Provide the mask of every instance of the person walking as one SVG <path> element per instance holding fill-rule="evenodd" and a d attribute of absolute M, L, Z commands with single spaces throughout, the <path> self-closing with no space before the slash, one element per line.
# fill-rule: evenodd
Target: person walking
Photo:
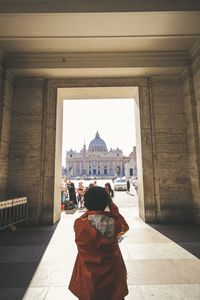
<path fill-rule="evenodd" d="M 76 219 L 74 224 L 75 238 L 78 250 L 77 256 L 68 289 L 80 300 L 123 300 L 128 293 L 127 280 L 127 273 L 123 258 L 118 243 L 118 239 L 128 231 L 129 227 L 122 215 L 120 214 L 117 206 L 112 201 L 109 195 L 103 187 L 98 186 L 89 188 L 85 193 L 84 198 L 85 206 L 87 210 L 82 216 Z M 109 211 L 105 211 L 106 207 L 109 207 Z"/>
<path fill-rule="evenodd" d="M 105 189 L 112 199 L 113 197 L 114 199 L 114 192 L 112 188 L 111 187 L 110 183 L 108 182 L 106 183 L 105 184 Z"/>
<path fill-rule="evenodd" d="M 84 207 L 84 198 L 85 188 L 83 184 L 83 182 L 79 182 L 77 191 L 77 195 L 78 207 L 79 209 L 83 209 Z"/>
<path fill-rule="evenodd" d="M 76 206 L 77 204 L 77 200 L 76 196 L 75 187 L 73 182 L 69 181 L 67 185 L 69 196 L 69 202 L 70 200 L 72 204 Z"/>
<path fill-rule="evenodd" d="M 127 180 L 127 192 L 130 193 L 130 181 L 128 177 Z"/>

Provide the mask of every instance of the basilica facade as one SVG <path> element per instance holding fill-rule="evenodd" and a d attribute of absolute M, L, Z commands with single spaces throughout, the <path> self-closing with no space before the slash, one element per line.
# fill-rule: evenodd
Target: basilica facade
<path fill-rule="evenodd" d="M 66 152 L 66 176 L 70 178 L 81 177 L 93 177 L 104 178 L 120 176 L 125 176 L 125 165 L 130 159 L 129 157 L 123 156 L 123 152 L 119 148 L 113 149 L 108 150 L 105 141 L 102 139 L 97 131 L 95 138 L 90 141 L 88 149 L 86 149 L 85 142 L 80 152 L 78 152 L 71 150 Z"/>

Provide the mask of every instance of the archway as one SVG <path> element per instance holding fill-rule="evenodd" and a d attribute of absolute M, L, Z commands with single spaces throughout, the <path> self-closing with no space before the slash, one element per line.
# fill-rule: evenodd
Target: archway
<path fill-rule="evenodd" d="M 56 222 L 60 217 L 60 206 L 57 200 L 60 195 L 61 170 L 62 126 L 62 99 L 66 99 L 103 98 L 101 99 L 118 97 L 123 98 L 133 98 L 136 102 L 136 108 L 137 155 L 138 163 L 139 185 L 139 207 L 140 217 L 147 222 L 156 222 L 158 214 L 154 190 L 153 169 L 153 159 L 152 155 L 153 151 L 152 130 L 150 95 L 148 85 L 148 80 L 141 78 L 128 78 L 114 79 L 109 78 L 105 79 L 93 79 L 49 80 L 47 89 L 46 100 L 45 136 L 44 147 L 44 155 L 47 163 L 44 167 L 43 208 L 48 208 L 42 215 L 42 222 L 47 223 Z M 51 164 L 51 168 L 47 167 Z M 47 215 L 47 211 L 50 213 Z"/>

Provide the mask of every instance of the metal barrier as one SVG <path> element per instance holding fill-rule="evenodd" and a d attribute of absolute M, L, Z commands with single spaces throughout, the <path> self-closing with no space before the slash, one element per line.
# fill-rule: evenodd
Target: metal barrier
<path fill-rule="evenodd" d="M 28 201 L 26 197 L 20 197 L 22 198 L 18 198 L 4 201 L 0 201 L 0 230 L 11 226 L 16 224 L 20 222 L 27 221 L 28 219 Z"/>

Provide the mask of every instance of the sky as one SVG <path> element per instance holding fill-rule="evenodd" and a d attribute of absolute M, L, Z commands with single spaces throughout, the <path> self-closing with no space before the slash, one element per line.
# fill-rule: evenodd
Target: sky
<path fill-rule="evenodd" d="M 71 149 L 78 152 L 83 148 L 84 140 L 87 150 L 91 140 L 95 138 L 96 132 L 98 131 L 100 136 L 106 143 L 108 150 L 111 148 L 116 149 L 117 147 L 122 150 L 124 155 L 129 155 L 136 144 L 135 140 L 134 99 L 91 99 L 85 100 L 63 100 L 63 135 L 62 158 L 62 165 L 65 166 L 65 153 Z"/>

